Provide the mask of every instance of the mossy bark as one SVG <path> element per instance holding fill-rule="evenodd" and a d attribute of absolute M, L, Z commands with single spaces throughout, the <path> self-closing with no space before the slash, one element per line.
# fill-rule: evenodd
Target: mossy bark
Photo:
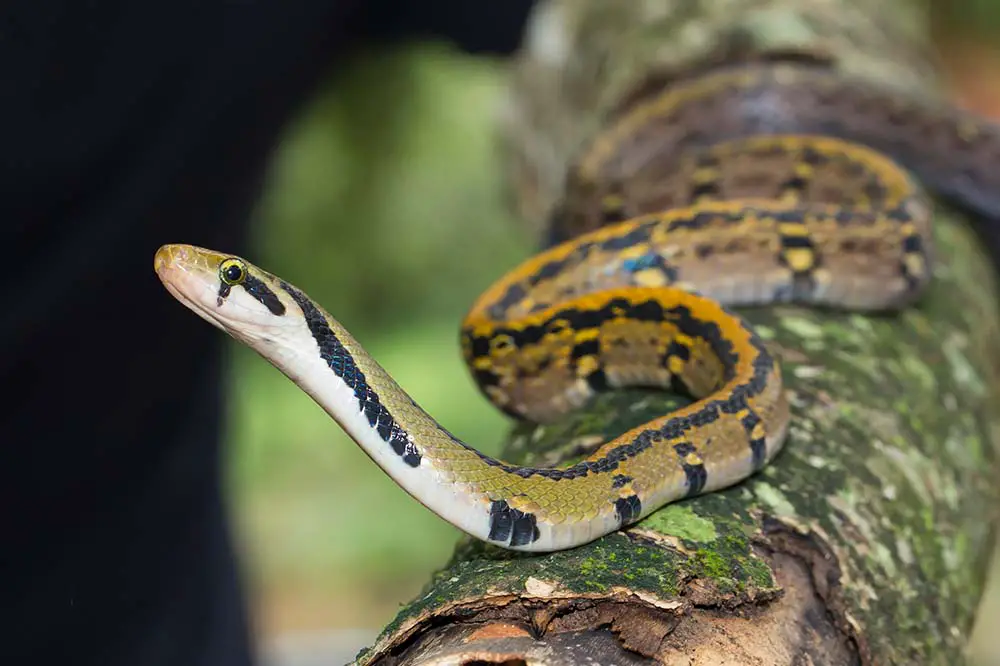
<path fill-rule="evenodd" d="M 541 556 L 518 555 L 463 539 L 451 560 L 357 660 L 357 664 L 541 664 L 808 663 L 949 664 L 960 663 L 985 580 L 996 510 L 997 452 L 1000 418 L 996 405 L 1000 332 L 995 275 L 966 220 L 942 205 L 936 218 L 937 259 L 932 286 L 918 305 L 896 314 L 878 317 L 784 306 L 743 311 L 781 360 L 793 410 L 790 437 L 780 457 L 754 478 L 727 490 L 669 505 L 631 528 L 570 551 Z M 531 46 L 514 74 L 520 115 L 535 119 L 518 130 L 508 123 L 515 191 L 524 212 L 540 217 L 558 194 L 555 183 L 578 132 L 591 124 L 594 112 L 648 69 L 665 64 L 678 70 L 712 60 L 715 54 L 804 51 L 812 46 L 833 64 L 862 71 L 866 57 L 912 86 L 933 85 L 920 41 L 920 16 L 900 1 L 897 22 L 886 25 L 887 2 L 726 0 L 661 4 L 659 24 L 643 14 L 655 4 L 567 0 L 546 11 L 563 13 L 562 47 L 572 46 L 579 61 L 532 58 Z M 513 462 L 556 465 L 580 457 L 608 438 L 683 403 L 679 397 L 638 391 L 606 395 L 556 426 L 516 429 L 503 456 Z M 540 99 L 527 97 L 539 87 L 525 83 L 531 69 L 550 68 L 574 94 L 561 101 L 551 89 Z M 605 73 L 584 90 L 587 64 L 603 60 Z M 541 136 L 549 141 L 545 159 L 532 158 Z M 550 118 L 537 110 L 549 100 L 560 107 Z"/>

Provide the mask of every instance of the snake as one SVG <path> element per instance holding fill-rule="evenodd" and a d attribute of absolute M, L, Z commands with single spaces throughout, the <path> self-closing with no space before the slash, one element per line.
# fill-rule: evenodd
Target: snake
<path fill-rule="evenodd" d="M 554 422 L 604 391 L 641 387 L 687 394 L 694 401 L 606 441 L 576 462 L 550 467 L 516 465 L 486 455 L 449 432 L 415 401 L 337 320 L 299 288 L 238 256 L 189 244 L 165 244 L 155 253 L 154 270 L 169 293 L 200 317 L 254 350 L 302 389 L 406 492 L 444 520 L 483 542 L 514 551 L 549 552 L 573 548 L 630 526 L 669 503 L 739 484 L 770 464 L 784 447 L 792 416 L 778 359 L 738 308 L 782 303 L 865 312 L 893 312 L 915 305 L 933 276 L 932 194 L 993 220 L 999 212 L 1000 133 L 994 124 L 955 108 L 903 97 L 888 87 L 797 62 L 725 66 L 648 90 L 608 116 L 579 149 L 567 169 L 565 195 L 551 216 L 549 236 L 540 249 L 493 283 L 474 301 L 460 327 L 461 350 L 471 374 L 485 398 L 513 419 L 542 424 Z"/>

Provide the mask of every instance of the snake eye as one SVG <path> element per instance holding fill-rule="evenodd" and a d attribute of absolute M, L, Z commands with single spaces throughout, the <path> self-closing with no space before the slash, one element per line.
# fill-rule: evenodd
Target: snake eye
<path fill-rule="evenodd" d="M 246 279 L 247 273 L 245 263 L 238 259 L 232 258 L 222 262 L 219 269 L 219 276 L 223 283 L 230 286 L 235 286 L 240 284 Z"/>

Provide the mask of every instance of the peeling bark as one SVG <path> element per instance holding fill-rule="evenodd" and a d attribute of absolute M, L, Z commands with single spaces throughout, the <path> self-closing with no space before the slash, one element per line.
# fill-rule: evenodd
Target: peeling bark
<path fill-rule="evenodd" d="M 997 464 L 1000 321 L 995 274 L 964 218 L 941 206 L 936 221 L 937 264 L 931 289 L 917 306 L 889 317 L 784 307 L 743 310 L 781 361 L 794 412 L 789 440 L 782 454 L 761 473 L 736 487 L 667 506 L 631 528 L 570 551 L 527 557 L 463 539 L 450 561 L 357 660 L 357 664 L 467 664 L 951 664 L 960 663 L 985 580 L 995 521 Z M 513 78 L 520 126 L 507 124 L 515 193 L 524 213 L 541 220 L 555 196 L 568 153 L 595 117 L 644 72 L 666 64 L 678 71 L 720 57 L 812 51 L 837 66 L 870 74 L 872 69 L 916 87 L 933 86 L 920 18 L 907 1 L 895 12 L 867 0 L 664 2 L 605 3 L 601 0 L 570 0 L 553 5 L 564 28 L 558 47 L 574 54 L 575 61 L 550 53 L 545 61 L 529 48 Z M 522 464 L 571 463 L 605 440 L 686 402 L 682 397 L 632 390 L 602 396 L 586 409 L 553 426 L 516 428 L 503 456 Z"/>

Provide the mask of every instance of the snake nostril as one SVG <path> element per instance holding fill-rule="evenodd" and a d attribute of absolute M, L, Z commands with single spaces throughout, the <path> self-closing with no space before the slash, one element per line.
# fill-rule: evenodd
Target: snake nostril
<path fill-rule="evenodd" d="M 162 246 L 157 251 L 154 257 L 154 271 L 159 275 L 169 262 L 169 252 L 167 246 Z"/>
<path fill-rule="evenodd" d="M 154 269 L 157 274 L 161 274 L 163 270 L 171 267 L 175 267 L 177 263 L 186 261 L 188 258 L 188 251 L 184 245 L 172 244 L 160 246 L 154 257 Z"/>

